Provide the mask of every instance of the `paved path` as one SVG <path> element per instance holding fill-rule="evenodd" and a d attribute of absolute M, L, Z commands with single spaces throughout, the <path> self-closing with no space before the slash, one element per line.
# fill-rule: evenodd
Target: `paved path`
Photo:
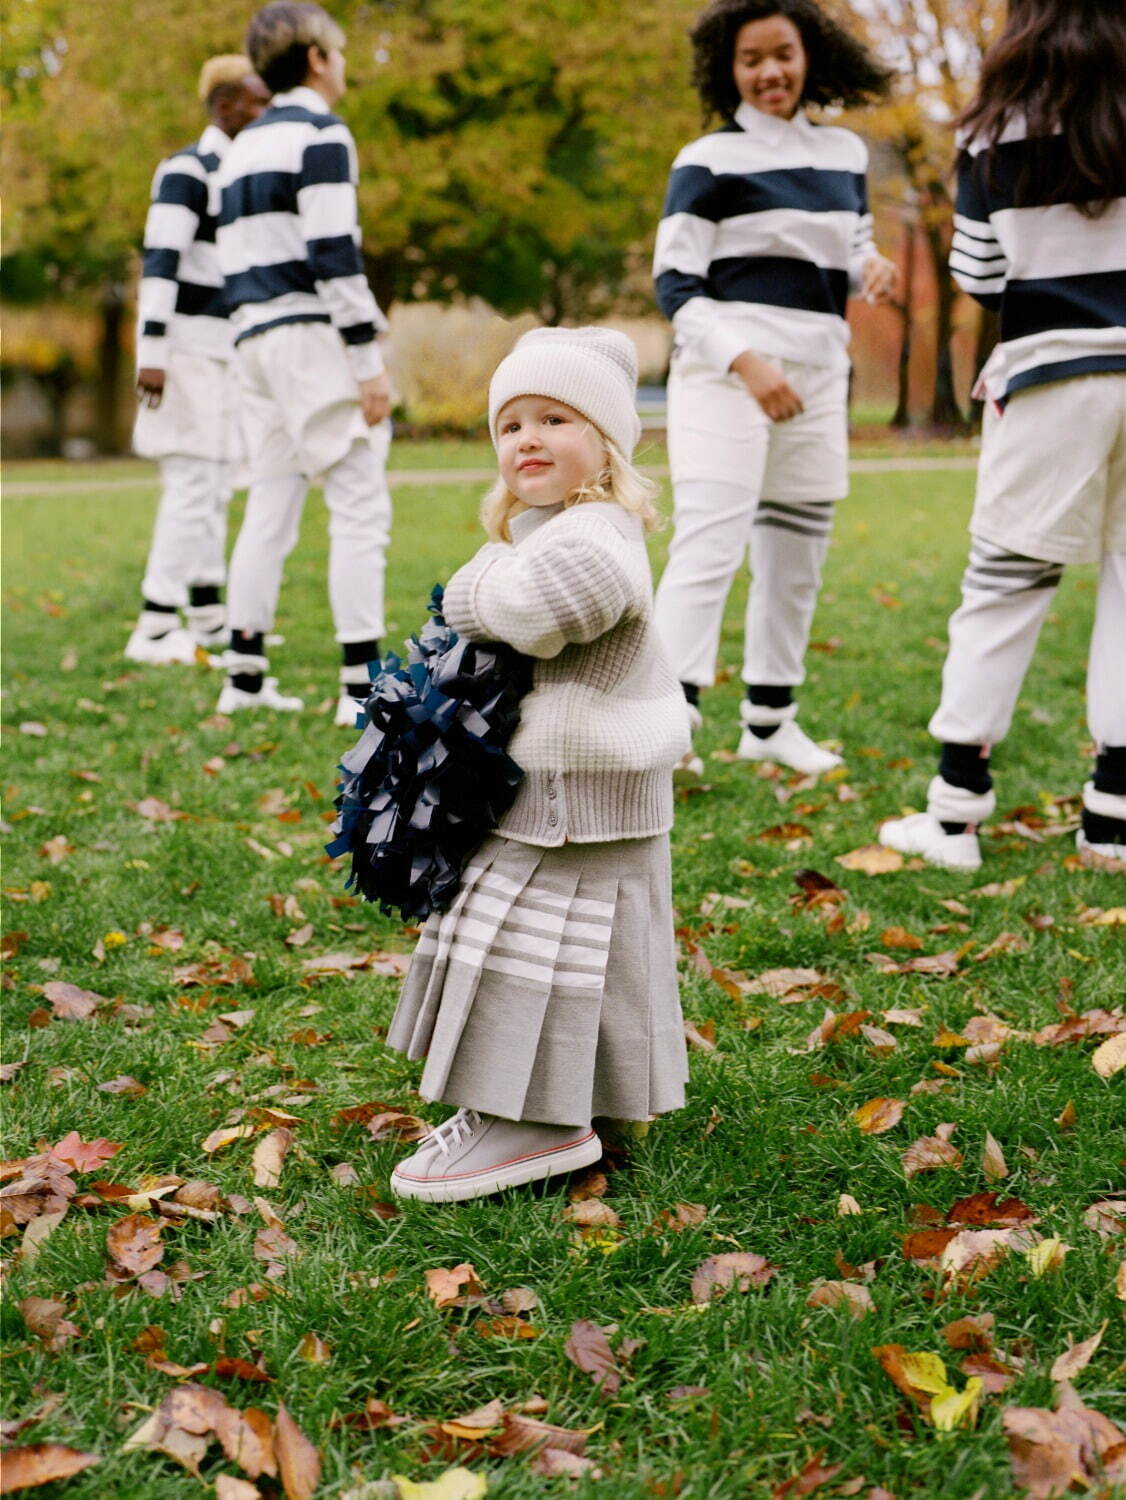
<path fill-rule="evenodd" d="M 3 496 L 10 498 L 103 492 L 109 497 L 120 491 L 159 488 L 159 475 L 155 473 L 141 476 L 128 476 L 108 479 L 10 481 L 3 484 Z M 857 473 L 939 472 L 974 470 L 978 459 L 971 454 L 931 457 L 898 456 L 883 458 L 858 458 L 850 462 L 850 472 Z M 495 470 L 483 468 L 393 469 L 387 475 L 392 489 L 418 485 L 485 483 L 495 478 Z M 654 478 L 668 477 L 668 467 L 663 465 L 641 465 L 642 472 Z"/>

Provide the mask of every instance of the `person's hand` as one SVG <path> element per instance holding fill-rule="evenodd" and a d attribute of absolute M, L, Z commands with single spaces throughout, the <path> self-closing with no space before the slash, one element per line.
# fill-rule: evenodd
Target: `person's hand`
<path fill-rule="evenodd" d="M 865 261 L 862 274 L 861 295 L 866 302 L 876 305 L 888 302 L 898 289 L 899 273 L 896 264 L 879 253 L 875 253 Z"/>
<path fill-rule="evenodd" d="M 739 376 L 750 395 L 756 400 L 767 417 L 774 422 L 786 421 L 802 412 L 804 407 L 800 397 L 779 368 L 760 356 L 748 350 L 737 356 L 730 366 L 731 371 Z"/>
<path fill-rule="evenodd" d="M 390 415 L 392 400 L 392 394 L 389 376 L 385 372 L 376 376 L 359 382 L 359 386 L 363 419 L 368 426 L 375 426 Z"/>
<path fill-rule="evenodd" d="M 165 370 L 155 367 L 142 367 L 138 372 L 136 389 L 139 401 L 146 406 L 154 409 L 160 406 L 165 387 Z"/>

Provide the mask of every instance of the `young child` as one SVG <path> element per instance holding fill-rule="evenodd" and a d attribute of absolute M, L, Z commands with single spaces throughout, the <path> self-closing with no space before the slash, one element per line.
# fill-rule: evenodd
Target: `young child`
<path fill-rule="evenodd" d="M 367 664 L 378 656 L 383 622 L 383 576 L 392 512 L 384 473 L 390 438 L 390 388 L 376 334 L 387 326 L 363 275 L 356 195 L 356 152 L 351 132 L 330 108 L 345 93 L 344 35 L 321 6 L 284 0 L 266 6 L 252 19 L 245 44 L 255 67 L 275 94 L 272 105 L 222 162 L 218 248 L 235 332 L 242 422 L 252 483 L 230 570 L 228 679 L 217 708 L 224 714 L 260 706 L 299 711 L 302 700 L 282 695 L 266 672 L 265 637 L 273 625 L 284 560 L 295 544 L 309 479 L 320 477 L 330 515 L 329 596 L 342 660 L 336 722 L 352 726 L 369 681 Z"/>
<path fill-rule="evenodd" d="M 233 342 L 215 244 L 216 225 L 215 180 L 219 165 L 234 137 L 264 109 L 270 95 L 244 55 L 226 54 L 210 58 L 201 70 L 197 92 L 211 119 L 199 140 L 161 162 L 154 177 L 145 230 L 138 313 L 137 390 L 140 401 L 132 443 L 137 454 L 160 461 L 162 492 L 142 586 L 143 607 L 124 651 L 129 660 L 150 664 L 192 663 L 201 648 L 222 645 L 226 635 L 221 589 L 225 576 L 226 513 L 231 493 L 231 469 L 241 452 L 234 411 Z"/>
<path fill-rule="evenodd" d="M 423 1096 L 458 1108 L 395 1172 L 390 1185 L 401 1196 L 445 1203 L 583 1167 L 602 1154 L 592 1117 L 640 1120 L 681 1107 L 687 1069 L 675 963 L 668 834 L 673 819 L 672 770 L 688 741 L 684 698 L 653 630 L 645 528 L 655 520 L 649 485 L 629 463 L 641 430 L 634 405 L 638 363 L 631 341 L 612 330 L 540 329 L 525 335 L 492 376 L 488 414 L 501 474 L 482 511 L 490 541 L 446 585 L 443 608 L 450 627 L 470 640 L 503 641 L 534 659 L 533 677 L 509 751 L 525 773 L 514 804 L 469 864 L 454 904 L 424 927 L 388 1037 L 389 1045 L 426 1064 L 420 1085 Z"/>
<path fill-rule="evenodd" d="M 656 597 L 656 621 L 698 725 L 699 691 L 714 681 L 723 611 L 735 574 L 749 551 L 752 574 L 745 622 L 740 759 L 775 761 L 807 774 L 822 773 L 841 760 L 813 742 L 797 724 L 794 690 L 804 679 L 803 664 L 836 502 L 847 494 L 848 292 L 860 292 L 869 303 L 887 301 L 896 286 L 896 268 L 875 250 L 866 187 L 867 148 L 850 130 L 811 123 L 804 105 L 857 104 L 885 92 L 888 73 L 812 0 L 713 0 L 693 27 L 694 77 L 706 119 L 718 114 L 724 124 L 681 150 L 672 167 L 653 265 L 658 303 L 673 324 L 675 341 L 668 392 L 675 531 Z M 703 763 L 691 752 L 680 769 L 686 776 L 700 776 Z"/>
<path fill-rule="evenodd" d="M 1088 725 L 1097 750 L 1093 779 L 1084 787 L 1079 849 L 1085 863 L 1126 862 L 1126 93 L 1107 59 L 1126 56 L 1126 10 L 1097 0 L 1012 0 L 1005 30 L 987 54 L 976 100 L 964 115 L 951 268 L 962 289 L 1000 313 L 1000 337 L 974 392 L 988 398 L 961 607 L 951 617 L 940 704 L 928 727 L 942 747 L 938 773 L 930 783 L 926 812 L 887 822 L 880 829 L 881 842 L 945 867 L 974 871 L 982 863 L 976 828 L 995 809 L 989 750 L 1007 734 L 1020 689 L 1065 564 L 1097 561 L 1101 567 L 1087 675 Z"/>

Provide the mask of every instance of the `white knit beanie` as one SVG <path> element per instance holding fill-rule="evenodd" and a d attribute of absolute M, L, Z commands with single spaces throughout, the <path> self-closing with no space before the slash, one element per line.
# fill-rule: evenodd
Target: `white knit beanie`
<path fill-rule="evenodd" d="M 489 426 L 494 445 L 498 444 L 497 417 L 506 403 L 520 396 L 543 396 L 563 402 L 589 419 L 626 459 L 630 458 L 642 431 L 636 408 L 638 365 L 635 347 L 629 338 L 614 330 L 590 326 L 578 328 L 539 328 L 524 334 L 493 374 L 489 390 Z"/>

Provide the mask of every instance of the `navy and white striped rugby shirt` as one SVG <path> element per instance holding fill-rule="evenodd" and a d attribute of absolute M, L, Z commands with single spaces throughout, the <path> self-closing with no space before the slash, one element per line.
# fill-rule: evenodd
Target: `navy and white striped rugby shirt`
<path fill-rule="evenodd" d="M 848 368 L 849 329 L 844 317 L 848 291 L 858 289 L 865 260 L 875 252 L 866 188 L 867 148 L 858 136 L 843 128 L 813 125 L 800 109 L 792 120 L 779 119 L 742 102 L 731 123 L 685 147 L 674 160 L 656 243 L 654 270 L 658 303 L 673 323 L 677 343 L 723 373 L 743 351 L 835 368 Z"/>
<path fill-rule="evenodd" d="M 240 133 L 223 160 L 218 179 L 221 195 L 218 235 L 219 256 L 237 342 L 283 324 L 330 321 L 340 333 L 357 380 L 381 373 L 384 361 L 375 335 L 387 326 L 363 273 L 356 193 L 357 169 L 355 146 L 350 131 L 313 89 L 301 87 L 275 96 L 270 107 Z"/>
<path fill-rule="evenodd" d="M 138 368 L 167 368 L 169 346 L 222 359 L 230 357 L 232 340 L 216 246 L 216 169 L 232 141 L 216 125 L 209 125 L 197 144 L 182 149 L 161 162 L 154 176 L 144 235 L 142 276 L 139 289 L 137 357 Z"/>
<path fill-rule="evenodd" d="M 1031 185 L 1031 202 L 1015 208 L 1014 193 L 1028 163 L 1031 149 L 1023 121 L 1012 121 L 994 148 L 984 149 L 971 141 L 960 161 L 950 268 L 957 283 L 979 302 L 1000 312 L 1000 340 L 983 368 L 974 392 L 1001 404 L 1024 388 L 1079 375 L 1126 370 L 1126 197 L 1115 199 L 1099 217 L 1085 218 L 1073 205 L 1045 203 L 1054 154 L 1063 162 L 1066 145 L 1062 134 L 1047 140 L 1048 171 Z"/>

